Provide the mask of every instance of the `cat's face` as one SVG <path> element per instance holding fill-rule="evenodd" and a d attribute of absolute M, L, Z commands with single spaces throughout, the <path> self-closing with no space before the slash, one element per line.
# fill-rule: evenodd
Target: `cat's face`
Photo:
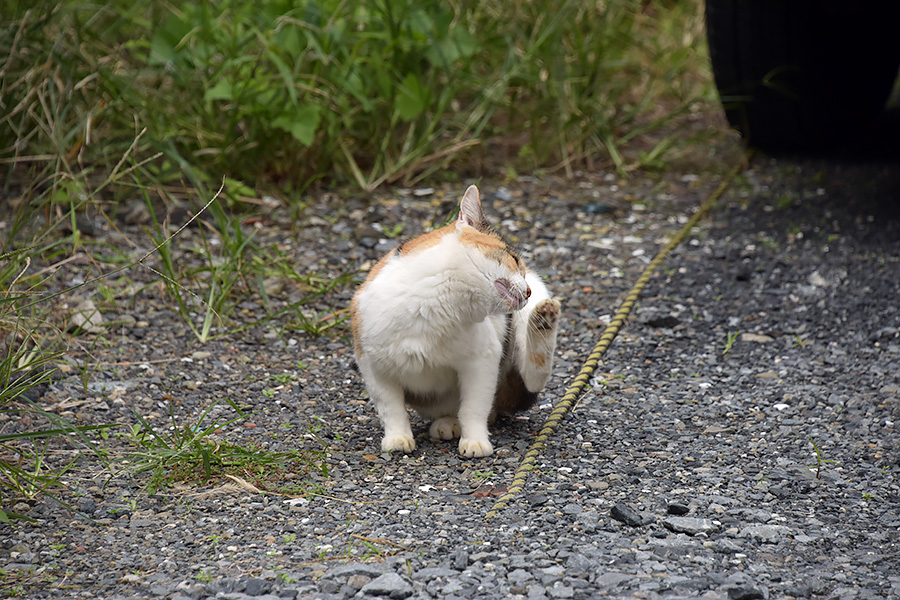
<path fill-rule="evenodd" d="M 460 204 L 460 215 L 456 225 L 457 239 L 466 252 L 476 270 L 484 277 L 487 284 L 487 295 L 496 304 L 497 312 L 514 312 L 524 307 L 531 293 L 530 289 L 525 279 L 525 266 L 518 254 L 490 227 L 483 215 L 477 188 L 470 186 Z"/>

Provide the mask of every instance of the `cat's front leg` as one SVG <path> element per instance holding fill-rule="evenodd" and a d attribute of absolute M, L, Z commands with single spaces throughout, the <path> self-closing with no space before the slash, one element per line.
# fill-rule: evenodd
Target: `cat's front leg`
<path fill-rule="evenodd" d="M 360 365 L 371 398 L 375 405 L 377 413 L 384 429 L 384 436 L 381 443 L 381 447 L 383 452 L 400 451 L 406 453 L 414 452 L 416 446 L 411 429 L 408 412 L 406 408 L 403 387 L 381 377 Z"/>
<path fill-rule="evenodd" d="M 499 355 L 495 361 L 485 359 L 470 362 L 459 372 L 461 399 L 458 416 L 461 433 L 459 445 L 459 453 L 467 457 L 484 457 L 493 454 L 493 448 L 489 439 L 488 420 L 492 407 L 497 384 L 499 361 Z"/>
<path fill-rule="evenodd" d="M 517 367 L 527 389 L 532 392 L 538 392 L 543 388 L 550 376 L 552 370 L 561 306 L 558 300 L 550 297 L 549 291 L 537 275 L 530 272 L 526 278 L 533 292 L 525 308 L 513 317 L 519 320 L 516 324 L 517 334 Z"/>
<path fill-rule="evenodd" d="M 520 357 L 520 373 L 527 389 L 533 392 L 541 391 L 551 374 L 556 344 L 557 330 L 560 308 L 560 302 L 555 299 L 545 299 L 536 305 L 530 313 L 525 348 Z"/>

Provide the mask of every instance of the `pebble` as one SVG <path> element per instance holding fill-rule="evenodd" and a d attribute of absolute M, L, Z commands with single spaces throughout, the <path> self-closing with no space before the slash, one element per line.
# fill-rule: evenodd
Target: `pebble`
<path fill-rule="evenodd" d="M 740 529 L 739 537 L 749 538 L 755 541 L 765 543 L 776 543 L 784 539 L 788 533 L 783 526 L 772 525 L 751 525 Z"/>
<path fill-rule="evenodd" d="M 677 503 L 669 503 L 666 508 L 668 514 L 678 516 L 682 516 L 688 513 L 690 510 L 689 506 L 683 504 Z"/>
<path fill-rule="evenodd" d="M 701 518 L 674 516 L 669 516 L 661 520 L 662 524 L 667 528 L 673 531 L 690 535 L 707 534 L 718 530 L 719 526 L 713 521 L 709 519 Z"/>
<path fill-rule="evenodd" d="M 611 508 L 610 516 L 614 519 L 633 527 L 638 527 L 644 524 L 643 517 L 638 513 L 624 504 L 620 503 Z"/>
<path fill-rule="evenodd" d="M 399 575 L 395 573 L 387 572 L 363 586 L 360 591 L 364 594 L 376 596 L 386 596 L 395 599 L 403 599 L 411 596 L 414 592 L 413 587 L 404 579 Z"/>

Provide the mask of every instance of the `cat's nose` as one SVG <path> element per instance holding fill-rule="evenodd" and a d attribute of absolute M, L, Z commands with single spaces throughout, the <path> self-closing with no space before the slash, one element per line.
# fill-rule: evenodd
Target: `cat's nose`
<path fill-rule="evenodd" d="M 526 299 L 530 298 L 531 294 L 531 292 L 530 285 L 529 287 L 526 283 L 525 293 L 524 291 L 524 296 Z"/>

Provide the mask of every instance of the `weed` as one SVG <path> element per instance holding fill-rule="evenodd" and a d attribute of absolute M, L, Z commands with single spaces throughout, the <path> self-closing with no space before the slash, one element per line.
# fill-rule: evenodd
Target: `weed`
<path fill-rule="evenodd" d="M 280 578 L 284 584 L 288 584 L 295 583 L 296 581 L 291 575 L 291 574 L 284 572 L 286 573 L 278 573 L 276 576 Z"/>
<path fill-rule="evenodd" d="M 215 478 L 237 476 L 262 489 L 282 485 L 286 475 L 303 475 L 313 470 L 327 475 L 327 467 L 316 462 L 320 454 L 315 452 L 270 452 L 253 446 L 245 447 L 212 438 L 214 434 L 221 432 L 247 416 L 233 401 L 226 399 L 221 402 L 227 404 L 237 413 L 236 417 L 225 419 L 221 417 L 209 420 L 210 413 L 220 402 L 214 403 L 205 409 L 194 423 L 179 423 L 175 417 L 173 405 L 170 400 L 170 425 L 169 432 L 155 429 L 141 416 L 137 415 L 139 423 L 132 426 L 130 433 L 131 442 L 137 448 L 123 460 L 123 472 L 133 476 L 148 473 L 147 489 L 151 493 L 176 481 L 198 481 L 204 484 Z"/>
<path fill-rule="evenodd" d="M 808 470 L 815 470 L 817 479 L 820 479 L 821 473 L 827 464 L 837 464 L 837 462 L 829 459 L 825 459 L 823 454 L 815 442 L 812 436 L 810 434 L 809 438 L 813 448 L 816 459 L 816 465 L 808 467 Z"/>
<path fill-rule="evenodd" d="M 290 384 L 296 381 L 299 377 L 294 373 L 285 371 L 285 372 L 278 374 L 272 374 L 269 376 L 271 380 L 277 383 L 284 385 Z"/>
<path fill-rule="evenodd" d="M 0 461 L 0 502 L 5 490 L 29 498 L 48 492 L 59 484 L 62 476 L 78 458 L 77 454 L 62 465 L 50 460 L 50 443 L 55 438 L 64 436 L 83 448 L 100 456 L 95 447 L 85 434 L 92 431 L 102 430 L 109 426 L 73 426 L 57 414 L 44 410 L 26 396 L 31 390 L 48 382 L 52 375 L 52 367 L 61 354 L 57 351 L 44 350 L 40 346 L 34 329 L 24 330 L 21 319 L 2 320 L 0 315 L 0 333 L 6 336 L 0 349 L 0 414 L 15 417 L 17 422 L 24 426 L 24 431 L 0 432 L 0 449 L 3 457 Z M 11 519 L 29 519 L 23 515 L 5 510 L 0 503 L 0 522 L 7 522 Z M 8 306 L 9 298 L 0 299 L 0 310 Z M 42 428 L 28 425 L 42 422 L 48 424 Z M 12 326 L 6 331 L 3 325 Z"/>
<path fill-rule="evenodd" d="M 209 569 L 205 569 L 196 574 L 196 580 L 207 583 L 211 582 L 214 578 L 213 572 Z"/>
<path fill-rule="evenodd" d="M 735 332 L 728 332 L 725 344 L 721 355 L 725 356 L 731 351 L 734 344 L 741 334 L 740 330 Z"/>
<path fill-rule="evenodd" d="M 397 238 L 402 232 L 404 227 L 402 223 L 399 223 L 394 226 L 389 228 L 383 228 L 382 232 L 387 238 L 392 239 Z"/>
<path fill-rule="evenodd" d="M 484 481 L 490 479 L 496 474 L 491 470 L 485 471 L 481 471 L 477 470 L 472 473 L 474 479 L 478 481 Z"/>
<path fill-rule="evenodd" d="M 252 243 L 252 235 L 245 234 L 237 218 L 226 213 L 217 201 L 225 189 L 225 182 L 200 212 L 170 235 L 167 230 L 167 223 L 161 223 L 146 191 L 144 199 L 154 226 L 153 241 L 160 258 L 159 268 L 150 268 L 161 277 L 169 294 L 175 301 L 179 313 L 200 342 L 206 342 L 212 338 L 213 324 L 223 325 L 223 317 L 231 312 L 237 298 L 232 290 L 241 282 L 246 282 L 249 274 L 248 267 L 255 263 L 249 257 L 258 251 Z M 179 268 L 170 241 L 180 234 L 186 234 L 186 227 L 207 209 L 214 218 L 215 224 L 203 224 L 191 238 L 198 237 L 200 242 L 189 249 L 201 259 L 201 266 L 192 268 L 189 273 Z M 199 308 L 202 312 L 201 319 L 196 323 L 194 308 Z M 211 234 L 206 233 L 208 228 L 212 230 Z M 196 292 L 194 285 L 200 288 Z"/>
<path fill-rule="evenodd" d="M 791 194 L 785 193 L 778 196 L 776 203 L 776 210 L 783 211 L 788 209 L 794 204 L 795 198 Z"/>

